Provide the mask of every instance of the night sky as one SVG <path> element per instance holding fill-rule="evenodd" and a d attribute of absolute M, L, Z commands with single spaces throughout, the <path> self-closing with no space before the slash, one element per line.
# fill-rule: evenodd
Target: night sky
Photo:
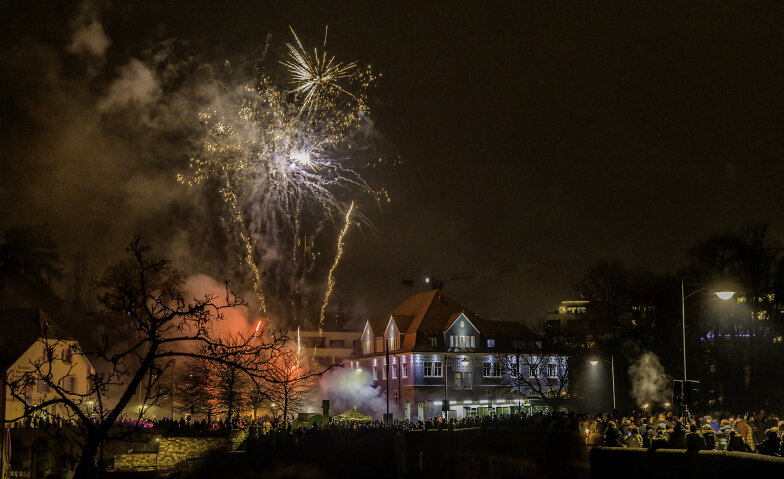
<path fill-rule="evenodd" d="M 107 113 L 106 99 L 122 68 L 169 40 L 181 61 L 193 56 L 204 62 L 239 61 L 261 52 L 268 34 L 277 48 L 290 38 L 290 24 L 308 44 L 318 43 L 329 24 L 329 51 L 343 60 L 357 60 L 383 75 L 372 118 L 384 137 L 388 156 L 402 158 L 401 166 L 372 172 L 369 179 L 388 185 L 392 202 L 367 210 L 379 233 L 348 233 L 346 254 L 337 274 L 339 295 L 350 314 L 384 315 L 410 293 L 426 289 L 423 279 L 428 273 L 445 280 L 453 273 L 524 264 L 531 268 L 446 283 L 445 291 L 477 313 L 532 322 L 574 295 L 572 283 L 590 264 L 602 258 L 616 258 L 657 271 L 683 266 L 687 248 L 712 233 L 768 220 L 775 235 L 784 240 L 781 184 L 784 122 L 784 4 L 777 2 L 693 2 L 401 2 L 215 2 L 191 1 L 59 3 L 2 1 L 1 103 L 0 226 L 48 223 L 66 258 L 76 250 L 87 251 L 96 272 L 115 259 L 135 231 L 190 270 L 223 279 L 208 257 L 220 238 L 194 238 L 199 222 L 214 222 L 202 202 L 174 180 L 184 161 L 176 140 L 150 131 L 143 114 Z M 74 31 L 99 21 L 111 43 L 101 55 L 89 55 L 72 48 Z M 400 285 L 405 278 L 416 281 L 413 290 Z"/>

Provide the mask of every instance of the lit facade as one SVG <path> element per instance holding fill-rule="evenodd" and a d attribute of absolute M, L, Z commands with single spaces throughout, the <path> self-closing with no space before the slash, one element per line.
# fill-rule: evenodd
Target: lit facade
<path fill-rule="evenodd" d="M 399 306 L 385 320 L 367 320 L 353 358 L 345 362 L 347 367 L 365 369 L 371 374 L 384 399 L 389 398 L 389 410 L 396 419 L 418 420 L 441 416 L 445 399 L 449 401 L 449 418 L 508 413 L 533 408 L 539 401 L 527 386 L 517 379 L 521 367 L 524 374 L 540 374 L 556 391 L 558 360 L 548 357 L 548 363 L 532 369 L 542 345 L 540 337 L 521 323 L 483 318 L 471 312 L 439 290 L 432 290 L 411 297 Z M 384 411 L 373 411 L 379 417 Z"/>

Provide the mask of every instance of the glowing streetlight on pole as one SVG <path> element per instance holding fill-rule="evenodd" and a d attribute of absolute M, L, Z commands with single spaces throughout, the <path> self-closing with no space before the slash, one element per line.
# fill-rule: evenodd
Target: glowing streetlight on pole
<path fill-rule="evenodd" d="M 685 300 L 690 297 L 700 292 L 708 290 L 705 287 L 692 292 L 686 296 L 685 291 L 684 282 L 682 278 L 681 284 L 682 302 L 682 334 L 683 356 L 683 385 L 681 389 L 681 394 L 682 398 L 684 417 L 686 412 L 685 396 L 685 392 L 687 385 L 687 370 L 686 347 L 685 313 Z M 714 294 L 722 300 L 727 300 L 732 298 L 736 292 L 733 291 L 715 291 Z"/>
<path fill-rule="evenodd" d="M 615 384 L 614 361 L 614 357 L 615 356 L 611 355 L 611 361 L 601 360 L 601 361 L 611 365 L 612 388 L 613 402 L 613 409 L 616 409 L 616 399 Z M 599 362 L 599 360 L 590 360 L 589 362 L 592 366 L 596 366 Z"/>

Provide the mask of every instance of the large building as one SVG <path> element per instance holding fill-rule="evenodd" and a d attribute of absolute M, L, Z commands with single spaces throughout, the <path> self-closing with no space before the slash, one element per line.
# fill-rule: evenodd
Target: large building
<path fill-rule="evenodd" d="M 83 402 L 86 412 L 89 408 L 88 401 L 84 397 L 90 389 L 88 379 L 93 367 L 81 351 L 77 341 L 70 337 L 49 321 L 47 317 L 37 309 L 0 310 L 0 327 L 4 333 L 0 337 L 0 377 L 3 389 L 1 414 L 4 421 L 15 422 L 25 419 L 25 405 L 34 406 L 57 397 L 57 393 L 50 387 L 49 383 L 58 384 L 78 404 Z M 49 414 L 59 418 L 71 418 L 71 411 L 59 403 L 35 412 L 35 417 L 46 419 Z M 8 385 L 25 376 L 32 381 L 21 391 L 17 391 L 17 396 L 13 395 Z"/>
<path fill-rule="evenodd" d="M 542 344 L 540 337 L 521 323 L 484 318 L 468 310 L 438 289 L 413 295 L 392 311 L 388 317 L 368 320 L 364 326 L 359 347 L 347 365 L 352 368 L 363 368 L 371 374 L 384 399 L 389 398 L 389 409 L 395 418 L 415 420 L 442 416 L 446 399 L 449 418 L 457 418 L 514 412 L 520 408 L 528 410 L 536 403 L 542 391 L 536 393 L 517 377 L 540 376 L 548 391 L 560 389 L 557 383 L 559 362 L 557 358 L 540 356 Z M 548 363 L 540 365 L 537 356 Z"/>

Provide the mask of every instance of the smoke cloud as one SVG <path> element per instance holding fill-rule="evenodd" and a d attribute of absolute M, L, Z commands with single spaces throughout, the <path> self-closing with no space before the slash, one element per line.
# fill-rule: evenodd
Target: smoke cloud
<path fill-rule="evenodd" d="M 157 81 L 152 71 L 143 63 L 137 59 L 131 59 L 128 64 L 120 68 L 118 78 L 110 85 L 107 95 L 98 102 L 98 111 L 105 112 L 122 108 L 129 105 L 144 106 L 151 104 L 158 98 L 160 91 Z"/>
<path fill-rule="evenodd" d="M 632 383 L 632 394 L 637 404 L 642 404 L 648 402 L 663 402 L 669 400 L 672 394 L 672 379 L 669 375 L 665 374 L 664 368 L 659 359 L 653 352 L 645 351 L 629 368 L 628 372 Z"/>
<path fill-rule="evenodd" d="M 322 397 L 330 400 L 332 407 L 337 414 L 354 407 L 365 414 L 369 414 L 375 417 L 380 416 L 386 404 L 380 394 L 380 389 L 372 385 L 372 378 L 368 371 L 361 369 L 338 368 L 328 372 L 322 376 L 320 383 Z"/>
<path fill-rule="evenodd" d="M 104 30 L 102 23 L 98 20 L 97 15 L 89 2 L 84 2 L 81 7 L 81 13 L 74 22 L 74 30 L 70 43 L 66 49 L 70 52 L 79 55 L 86 55 L 102 59 L 111 42 Z"/>

